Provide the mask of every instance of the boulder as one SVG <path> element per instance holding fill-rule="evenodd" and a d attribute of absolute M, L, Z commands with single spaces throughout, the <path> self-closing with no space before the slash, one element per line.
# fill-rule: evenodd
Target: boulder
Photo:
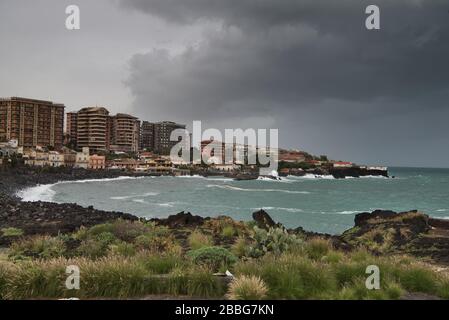
<path fill-rule="evenodd" d="M 276 227 L 277 225 L 267 212 L 261 209 L 262 210 L 257 211 L 252 214 L 253 218 L 256 223 L 258 227 L 263 229 L 268 230 L 273 227 Z"/>

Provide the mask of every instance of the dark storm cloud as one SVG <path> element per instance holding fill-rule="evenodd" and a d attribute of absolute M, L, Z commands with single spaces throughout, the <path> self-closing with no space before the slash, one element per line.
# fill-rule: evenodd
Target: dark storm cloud
<path fill-rule="evenodd" d="M 334 134 L 329 128 L 335 128 L 354 147 L 344 152 L 354 156 L 356 150 L 363 150 L 363 144 L 374 139 L 374 134 L 360 128 L 381 129 L 375 136 L 396 145 L 403 145 L 408 136 L 396 133 L 410 130 L 410 125 L 420 124 L 419 131 L 429 141 L 449 136 L 449 130 L 436 120 L 448 115 L 449 87 L 449 4 L 445 1 L 387 1 L 261 0 L 134 0 L 121 0 L 123 7 L 156 16 L 176 25 L 205 24 L 204 40 L 176 56 L 164 50 L 155 50 L 134 56 L 130 62 L 131 75 L 126 82 L 135 97 L 135 107 L 143 113 L 154 115 L 156 110 L 163 116 L 188 120 L 196 119 L 227 123 L 245 127 L 253 115 L 264 115 L 266 123 L 285 129 L 291 135 L 281 134 L 284 143 L 290 145 L 335 145 Z M 381 31 L 367 31 L 364 26 L 366 5 L 376 3 L 381 9 Z M 313 120 L 319 123 L 324 138 L 318 137 L 312 142 L 306 138 L 296 138 L 302 132 L 295 127 L 308 127 Z M 441 159 L 449 160 L 448 151 L 438 150 Z M 403 153 L 409 158 L 416 151 L 406 148 Z M 378 159 L 388 159 L 386 153 Z M 395 119 L 394 125 L 386 118 Z"/>

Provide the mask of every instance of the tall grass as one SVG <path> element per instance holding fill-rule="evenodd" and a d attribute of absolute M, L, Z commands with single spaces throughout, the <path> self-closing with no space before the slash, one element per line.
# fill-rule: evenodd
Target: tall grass
<path fill-rule="evenodd" d="M 220 297 L 224 296 L 226 289 L 221 281 L 214 276 L 210 270 L 192 265 L 181 265 L 181 259 L 173 256 L 149 256 L 142 253 L 132 257 L 117 255 L 111 255 L 94 260 L 82 257 L 69 259 L 62 258 L 47 260 L 23 261 L 12 266 L 5 262 L 0 262 L 0 297 L 7 299 L 64 298 L 70 297 L 85 298 L 126 298 L 141 297 L 152 294 L 190 295 L 196 297 Z M 68 290 L 65 286 L 65 282 L 68 275 L 65 272 L 68 265 L 74 265 L 80 267 L 80 290 Z M 160 272 L 166 274 L 161 276 Z"/>
<path fill-rule="evenodd" d="M 191 249 L 194 250 L 200 249 L 204 247 L 209 247 L 213 246 L 213 241 L 212 237 L 201 232 L 201 231 L 196 230 L 190 234 L 188 238 L 188 242 Z"/>

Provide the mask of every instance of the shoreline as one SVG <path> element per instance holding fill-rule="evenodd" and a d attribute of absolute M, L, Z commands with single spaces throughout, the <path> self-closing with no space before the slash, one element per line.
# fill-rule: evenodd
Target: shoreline
<path fill-rule="evenodd" d="M 164 218 L 145 219 L 125 212 L 106 211 L 96 209 L 92 206 L 84 207 L 74 203 L 59 203 L 39 201 L 35 202 L 22 201 L 16 194 L 22 190 L 40 185 L 49 185 L 67 182 L 111 179 L 149 177 L 155 175 L 118 171 L 56 170 L 35 170 L 28 168 L 20 168 L 9 170 L 0 170 L 0 230 L 6 228 L 18 228 L 24 231 L 24 236 L 39 235 L 55 235 L 73 232 L 82 227 L 89 227 L 119 219 L 134 221 L 152 221 L 158 224 L 171 226 L 173 229 L 185 227 L 185 223 L 189 223 L 193 220 L 199 223 L 217 218 L 197 216 L 183 212 Z M 303 230 L 301 226 L 289 230 L 289 232 L 300 234 L 306 238 L 315 237 L 321 237 L 331 240 L 337 248 L 348 250 L 366 242 L 376 251 L 378 247 L 388 247 L 387 251 L 376 254 L 404 253 L 435 260 L 439 264 L 449 266 L 449 220 L 432 218 L 425 214 L 413 211 L 399 213 L 385 210 L 375 210 L 377 211 L 360 213 L 355 215 L 354 226 L 340 234 L 333 235 Z M 268 227 L 283 226 L 273 221 L 267 212 L 261 210 L 253 214 L 253 218 L 257 222 L 257 215 L 261 216 L 262 221 L 268 221 Z M 14 240 L 0 235 L 0 246 L 8 245 Z M 372 240 L 370 235 L 376 235 Z M 435 251 L 435 244 L 439 247 Z M 179 221 L 174 224 L 170 221 Z"/>

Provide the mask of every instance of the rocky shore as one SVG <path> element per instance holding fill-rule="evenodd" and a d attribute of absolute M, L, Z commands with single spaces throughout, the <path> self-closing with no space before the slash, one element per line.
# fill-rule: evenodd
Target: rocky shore
<path fill-rule="evenodd" d="M 85 208 L 75 204 L 60 204 L 41 202 L 30 203 L 21 201 L 14 195 L 18 190 L 38 184 L 47 184 L 70 180 L 114 178 L 121 176 L 142 176 L 142 174 L 126 173 L 119 171 L 56 170 L 37 171 L 23 168 L 4 171 L 0 171 L 0 229 L 11 228 L 18 228 L 24 232 L 24 236 L 38 234 L 56 235 L 60 233 L 72 232 L 83 226 L 88 227 L 116 219 L 139 220 L 135 216 L 120 212 L 109 212 L 97 210 L 92 207 Z M 299 234 L 306 238 L 319 237 L 329 239 L 336 249 L 350 250 L 361 245 L 368 248 L 377 255 L 403 253 L 422 258 L 443 265 L 449 265 L 449 221 L 431 218 L 425 214 L 415 211 L 398 213 L 391 211 L 382 211 L 378 210 L 370 213 L 361 213 L 355 216 L 354 227 L 339 235 L 332 235 L 309 232 L 300 227 L 288 231 Z M 172 229 L 195 228 L 211 219 L 192 215 L 188 213 L 181 213 L 165 219 L 152 219 L 155 223 L 166 226 Z M 277 227 L 281 226 L 272 219 L 267 212 L 259 211 L 253 214 L 254 221 L 261 228 Z M 11 239 L 0 236 L 0 245 L 8 245 Z"/>
<path fill-rule="evenodd" d="M 0 194 L 9 195 L 7 196 L 15 197 L 16 192 L 25 188 L 41 184 L 51 184 L 63 181 L 68 181 L 92 179 L 97 179 L 116 178 L 122 176 L 144 176 L 149 175 L 144 173 L 128 172 L 117 170 L 91 170 L 67 168 L 34 168 L 28 167 L 6 168 L 0 166 Z"/>

